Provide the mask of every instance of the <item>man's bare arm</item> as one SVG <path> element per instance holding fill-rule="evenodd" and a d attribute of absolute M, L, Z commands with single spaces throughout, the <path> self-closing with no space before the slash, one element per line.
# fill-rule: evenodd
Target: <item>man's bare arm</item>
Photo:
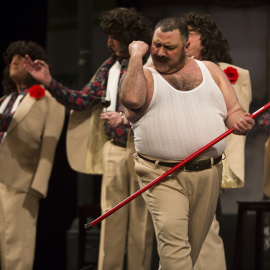
<path fill-rule="evenodd" d="M 218 67 L 213 63 L 205 61 L 205 63 L 211 74 L 219 87 L 220 88 L 226 103 L 227 109 L 227 113 L 226 126 L 229 128 L 234 128 L 234 133 L 240 135 L 245 134 L 252 129 L 255 123 L 253 119 L 251 118 L 249 113 L 244 111 L 239 102 L 236 95 L 235 91 L 225 73 Z"/>
<path fill-rule="evenodd" d="M 130 58 L 128 67 L 127 71 L 122 80 L 120 84 L 119 94 L 122 102 L 126 109 L 126 116 L 129 121 L 133 122 L 140 118 L 144 112 L 148 103 L 148 96 L 149 98 L 148 90 L 148 86 L 147 75 L 149 71 L 144 71 L 142 58 L 145 54 L 149 48 L 147 44 L 141 41 L 133 41 L 129 46 Z"/>

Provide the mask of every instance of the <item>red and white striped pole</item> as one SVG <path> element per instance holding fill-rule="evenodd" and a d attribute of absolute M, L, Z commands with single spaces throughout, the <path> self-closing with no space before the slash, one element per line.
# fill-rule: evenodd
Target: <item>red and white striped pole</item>
<path fill-rule="evenodd" d="M 130 196 L 102 215 L 90 223 L 85 224 L 84 226 L 86 230 L 90 230 L 93 226 L 97 224 L 125 205 L 150 188 L 168 176 L 172 173 L 177 170 L 209 148 L 232 133 L 235 129 L 231 128 L 215 139 L 182 161 L 151 182 Z M 251 115 L 251 118 L 254 118 L 270 107 L 270 102 L 269 102 Z"/>

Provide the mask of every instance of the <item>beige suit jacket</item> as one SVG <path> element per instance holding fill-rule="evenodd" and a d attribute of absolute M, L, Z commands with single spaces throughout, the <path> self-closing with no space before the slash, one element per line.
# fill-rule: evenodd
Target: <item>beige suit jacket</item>
<path fill-rule="evenodd" d="M 268 197 L 270 197 L 270 137 L 269 135 L 268 139 L 265 144 L 265 151 L 264 168 L 264 176 L 263 189 L 263 193 Z"/>
<path fill-rule="evenodd" d="M 65 108 L 57 102 L 47 90 L 45 96 L 39 99 L 32 98 L 28 93 L 23 99 L 13 117 L 4 139 L 0 145 L 0 181 L 8 186 L 27 192 L 32 188 L 36 194 L 45 198 L 47 194 L 48 184 L 53 164 L 55 151 L 62 129 L 64 122 L 65 112 Z"/>
<path fill-rule="evenodd" d="M 66 147 L 67 151 L 67 155 L 68 161 L 72 169 L 78 172 L 89 174 L 103 174 L 102 158 L 103 148 L 104 144 L 108 139 L 104 131 L 104 122 L 100 118 L 103 108 L 100 103 L 91 108 L 83 111 L 71 111 L 67 130 Z M 99 67 L 99 68 L 91 79 L 92 82 L 95 78 L 97 73 L 99 72 L 100 68 L 107 60 Z"/>
<path fill-rule="evenodd" d="M 223 162 L 223 171 L 222 188 L 236 188 L 244 186 L 245 168 L 245 143 L 246 137 L 232 134 L 226 138 L 227 143 L 225 152 L 226 158 Z M 251 83 L 249 73 L 249 71 L 230 64 L 220 62 L 219 65 L 222 70 L 223 70 L 230 66 L 237 69 L 239 76 L 237 82 L 233 86 L 236 92 L 239 101 L 244 110 L 248 112 L 250 103 L 252 99 Z"/>
<path fill-rule="evenodd" d="M 71 111 L 68 125 L 66 145 L 68 161 L 72 169 L 78 172 L 89 174 L 103 174 L 103 168 L 102 164 L 103 156 L 103 148 L 104 144 L 108 139 L 104 131 L 104 122 L 100 118 L 103 108 L 101 104 L 97 104 L 91 109 L 86 110 L 82 111 Z"/>

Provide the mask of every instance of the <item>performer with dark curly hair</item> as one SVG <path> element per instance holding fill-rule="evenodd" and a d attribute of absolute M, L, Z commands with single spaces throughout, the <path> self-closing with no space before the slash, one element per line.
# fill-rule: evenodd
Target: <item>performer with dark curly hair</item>
<path fill-rule="evenodd" d="M 18 41 L 10 44 L 10 45 L 4 53 L 3 55 L 4 61 L 6 64 L 4 71 L 4 75 L 2 83 L 3 90 L 6 95 L 10 94 L 10 93 L 14 92 L 14 89 L 17 89 L 16 84 L 12 78 L 10 74 L 10 66 L 13 58 L 16 54 L 23 57 L 24 59 L 24 55 L 28 53 L 33 59 L 41 59 L 46 62 L 48 61 L 47 56 L 43 48 L 41 47 L 37 44 L 31 41 L 27 42 L 28 41 Z M 36 84 L 40 83 L 32 77 L 26 70 L 25 72 L 25 76 L 24 85 L 28 87 L 28 88 L 35 84 Z"/>
<path fill-rule="evenodd" d="M 134 164 L 129 164 L 129 156 L 134 153 L 128 150 L 133 148 L 127 148 L 127 142 L 130 124 L 125 116 L 123 106 L 118 96 L 118 84 L 120 79 L 125 72 L 129 61 L 128 45 L 134 40 L 142 40 L 149 44 L 151 44 L 152 30 L 150 21 L 133 8 L 115 8 L 100 15 L 100 26 L 104 33 L 108 35 L 108 47 L 111 53 L 111 57 L 103 63 L 89 82 L 79 91 L 69 89 L 52 78 L 45 62 L 41 60 L 31 61 L 30 57 L 26 56 L 25 65 L 28 71 L 38 80 L 47 86 L 52 95 L 61 103 L 72 109 L 68 131 L 67 146 L 68 159 L 72 168 L 80 172 L 94 174 L 103 174 L 101 190 L 101 209 L 103 214 L 139 189 L 138 183 L 132 172 Z M 125 253 L 127 252 L 127 269 L 146 270 L 151 270 L 151 262 L 153 235 L 152 221 L 142 198 L 139 198 L 102 222 L 101 228 L 98 269 L 102 270 L 123 269 Z M 103 100 L 108 102 L 109 93 L 111 98 L 109 107 L 104 111 L 101 104 Z"/>
<path fill-rule="evenodd" d="M 230 55 L 230 49 L 228 41 L 216 24 L 209 15 L 191 12 L 182 16 L 189 29 L 189 38 L 190 46 L 186 54 L 199 60 L 205 60 L 215 62 L 227 75 L 236 93 L 240 104 L 245 111 L 249 111 L 249 107 L 252 97 L 250 76 L 249 71 L 236 66 L 232 65 L 232 58 Z M 246 137 L 232 134 L 226 138 L 225 158 L 223 162 L 222 182 L 221 186 L 223 190 L 227 188 L 238 188 L 244 186 L 244 167 L 245 143 Z M 210 270 L 226 270 L 226 263 L 223 242 L 219 234 L 219 223 L 215 217 L 205 240 L 194 268 L 196 270 L 201 270 L 205 269 Z M 219 208 L 221 212 L 220 204 Z"/>
<path fill-rule="evenodd" d="M 11 43 L 4 53 L 4 58 L 6 65 L 2 84 L 5 95 L 0 100 L 0 242 L 1 270 L 29 270 L 33 269 L 36 233 L 36 226 L 39 208 L 39 201 L 47 195 L 48 184 L 53 164 L 56 147 L 64 124 L 65 108 L 54 99 L 48 91 L 43 88 L 27 71 L 23 65 L 24 55 L 28 54 L 33 59 L 41 59 L 47 63 L 47 57 L 43 48 L 32 41 L 17 41 Z"/>
<path fill-rule="evenodd" d="M 200 44 L 200 50 L 196 49 L 196 44 L 191 43 L 191 45 L 189 49 L 188 56 L 193 56 L 195 59 L 211 61 L 216 63 L 219 62 L 224 62 L 230 64 L 232 63 L 232 59 L 230 55 L 230 47 L 228 41 L 224 36 L 222 32 L 218 29 L 217 24 L 212 20 L 210 16 L 206 14 L 202 15 L 195 12 L 189 12 L 191 13 L 184 14 L 183 18 L 185 22 L 188 26 L 190 33 L 190 37 L 199 36 Z"/>

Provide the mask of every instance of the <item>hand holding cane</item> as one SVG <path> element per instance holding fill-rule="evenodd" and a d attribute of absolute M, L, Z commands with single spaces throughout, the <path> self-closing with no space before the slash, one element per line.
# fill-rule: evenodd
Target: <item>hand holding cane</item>
<path fill-rule="evenodd" d="M 141 194 L 162 180 L 168 176 L 175 171 L 182 167 L 193 159 L 212 146 L 218 142 L 226 137 L 234 131 L 234 128 L 231 128 L 225 132 L 221 135 L 203 147 L 179 163 L 151 182 L 127 198 L 111 209 L 90 223 L 85 224 L 85 228 L 86 230 L 90 230 L 93 226 L 97 224 L 122 207 Z M 269 102 L 258 110 L 249 116 L 252 118 L 254 118 L 270 107 L 270 102 Z"/>

